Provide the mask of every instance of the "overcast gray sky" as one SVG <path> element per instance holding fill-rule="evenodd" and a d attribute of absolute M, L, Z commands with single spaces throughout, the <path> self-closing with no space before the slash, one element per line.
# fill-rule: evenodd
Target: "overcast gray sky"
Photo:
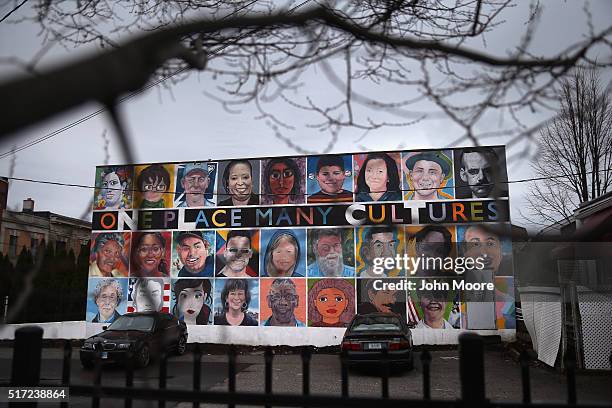
<path fill-rule="evenodd" d="M 276 138 L 264 121 L 256 119 L 258 113 L 250 106 L 242 107 L 239 114 L 228 113 L 216 102 L 203 95 L 203 91 L 219 85 L 205 75 L 194 72 L 185 80 L 172 86 L 170 91 L 154 87 L 120 105 L 131 137 L 136 147 L 136 162 L 157 162 L 286 155 L 296 154 L 295 150 Z M 69 129 L 10 158 L 0 159 L 0 175 L 87 185 L 93 185 L 96 166 L 105 162 L 105 142 L 102 136 L 106 130 L 109 141 L 110 163 L 125 163 L 107 116 L 102 114 Z M 383 128 L 372 132 L 362 139 L 363 131 L 344 128 L 331 152 L 348 152 L 443 147 L 461 135 L 461 130 L 448 119 L 438 116 L 409 127 L 399 128 Z M 531 49 L 551 54 L 583 38 L 587 28 L 582 2 L 547 2 Z M 80 217 L 92 196 L 94 190 L 11 181 L 8 207 L 21 211 L 21 201 L 29 196 L 35 200 L 37 210 L 47 210 L 73 217 Z M 0 57 L 14 56 L 28 61 L 42 47 L 37 26 L 31 24 L 11 24 L 8 20 L 0 24 Z M 487 52 L 504 55 L 509 46 L 515 44 L 525 28 L 524 22 L 528 12 L 528 2 L 518 1 L 519 5 L 506 11 L 501 19 L 508 20 L 487 38 Z M 98 105 L 88 104 L 27 129 L 0 142 L 0 154 L 9 151 L 14 144 L 18 146 L 72 123 L 99 109 Z M 284 133 L 303 149 L 320 152 L 329 142 L 330 135 L 303 126 L 302 119 L 282 103 L 278 103 L 277 113 L 286 120 L 296 124 L 296 130 Z M 608 25 L 612 14 L 612 1 L 590 1 L 595 29 L 600 29 Z M 314 71 L 307 74 L 309 93 L 321 98 L 338 97 L 338 90 L 331 89 Z M 513 223 L 525 225 L 519 214 L 524 202 L 525 184 L 511 184 L 510 192 Z M 42 66 L 80 55 L 80 51 L 56 46 L 44 57 Z M 515 160 L 509 164 L 509 180 L 529 178 L 532 174 L 527 160 Z M 495 130 L 501 126 L 500 118 L 491 114 L 481 125 L 481 130 Z M 0 81 L 17 71 L 16 67 L 0 63 Z M 371 87 L 368 92 L 374 99 L 377 93 L 396 93 L 402 90 Z M 540 112 L 523 119 L 528 123 L 535 123 L 553 113 Z M 13 2 L 0 2 L 0 17 L 12 8 Z M 487 139 L 486 144 L 505 144 L 505 138 Z M 509 150 L 508 155 L 518 153 L 524 145 L 520 144 Z M 27 12 L 27 3 L 14 17 Z"/>

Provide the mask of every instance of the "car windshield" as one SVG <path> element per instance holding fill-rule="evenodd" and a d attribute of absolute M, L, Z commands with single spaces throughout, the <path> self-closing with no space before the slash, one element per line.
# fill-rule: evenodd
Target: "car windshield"
<path fill-rule="evenodd" d="M 372 317 L 361 318 L 355 321 L 350 331 L 356 332 L 379 331 L 396 331 L 401 330 L 401 324 L 398 318 L 391 316 L 370 316 Z"/>
<path fill-rule="evenodd" d="M 147 331 L 151 331 L 153 327 L 154 323 L 154 318 L 151 316 L 121 316 L 111 324 L 108 330 L 128 330 Z"/>

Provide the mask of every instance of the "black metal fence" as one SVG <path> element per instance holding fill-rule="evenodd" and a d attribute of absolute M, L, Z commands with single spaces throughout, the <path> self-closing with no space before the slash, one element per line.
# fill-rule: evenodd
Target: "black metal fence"
<path fill-rule="evenodd" d="M 265 376 L 264 392 L 240 392 L 236 390 L 237 350 L 232 345 L 228 352 L 228 391 L 201 391 L 202 346 L 195 343 L 193 353 L 193 382 L 191 390 L 167 388 L 167 372 L 168 354 L 162 353 L 159 358 L 159 380 L 157 389 L 134 387 L 134 367 L 132 358 L 127 358 L 125 383 L 123 387 L 102 385 L 103 366 L 99 354 L 94 367 L 92 385 L 71 384 L 72 343 L 68 340 L 64 341 L 62 375 L 61 386 L 69 387 L 71 397 L 75 396 L 91 398 L 91 407 L 99 407 L 101 399 L 124 400 L 124 407 L 131 407 L 134 400 L 157 401 L 159 407 L 165 407 L 167 402 L 192 402 L 194 407 L 204 404 L 224 404 L 231 408 L 237 405 L 266 406 L 333 407 L 372 407 L 382 403 L 387 407 L 523 407 L 529 406 L 562 407 L 576 404 L 576 388 L 575 365 L 570 358 L 566 361 L 567 403 L 533 403 L 531 397 L 529 355 L 525 352 L 521 355 L 520 362 L 522 382 L 522 400 L 514 403 L 488 401 L 485 394 L 484 339 L 474 333 L 464 333 L 459 336 L 459 350 L 461 398 L 456 400 L 435 400 L 431 398 L 430 368 L 432 360 L 431 354 L 425 349 L 420 354 L 423 391 L 422 398 L 415 399 L 399 398 L 390 398 L 389 391 L 390 364 L 383 362 L 380 370 L 381 380 L 380 396 L 362 397 L 349 396 L 349 366 L 345 354 L 341 354 L 341 394 L 336 396 L 312 395 L 310 387 L 311 349 L 305 346 L 301 351 L 302 373 L 302 395 L 277 393 L 272 393 L 274 352 L 272 347 L 267 347 L 264 352 Z M 40 376 L 42 345 L 42 329 L 32 326 L 18 329 L 15 336 L 11 386 L 40 386 Z M 590 407 L 582 403 L 581 407 Z M 67 402 L 60 405 L 67 406 Z"/>

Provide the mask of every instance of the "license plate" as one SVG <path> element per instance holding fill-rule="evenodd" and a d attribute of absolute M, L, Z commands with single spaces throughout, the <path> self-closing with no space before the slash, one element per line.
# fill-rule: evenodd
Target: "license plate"
<path fill-rule="evenodd" d="M 368 349 L 371 350 L 378 350 L 382 349 L 382 344 L 380 343 L 368 343 Z"/>
<path fill-rule="evenodd" d="M 108 352 L 101 352 L 101 359 L 108 359 Z"/>

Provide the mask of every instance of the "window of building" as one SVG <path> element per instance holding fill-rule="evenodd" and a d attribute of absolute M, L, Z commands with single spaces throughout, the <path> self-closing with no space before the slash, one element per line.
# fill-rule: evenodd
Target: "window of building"
<path fill-rule="evenodd" d="M 15 235 L 10 235 L 9 240 L 9 257 L 13 257 L 13 258 L 17 256 L 17 245 L 18 237 Z"/>
<path fill-rule="evenodd" d="M 31 238 L 31 244 L 30 246 L 33 257 L 36 257 L 39 245 L 40 244 L 38 239 L 36 238 Z"/>

